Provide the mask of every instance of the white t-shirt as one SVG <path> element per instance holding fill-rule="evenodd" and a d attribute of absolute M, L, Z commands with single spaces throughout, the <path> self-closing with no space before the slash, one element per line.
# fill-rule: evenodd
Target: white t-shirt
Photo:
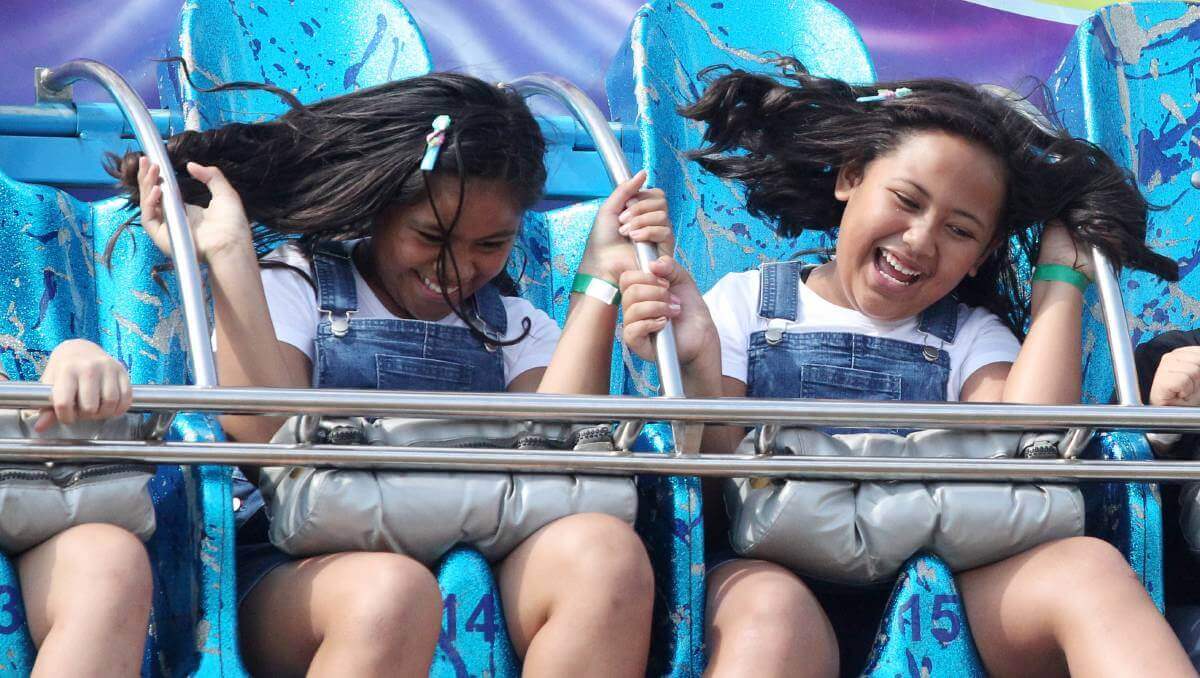
<path fill-rule="evenodd" d="M 722 374 L 747 383 L 749 338 L 753 333 L 767 330 L 768 320 L 758 316 L 760 270 L 725 275 L 704 297 L 718 331 L 721 344 Z M 963 385 L 976 370 L 991 363 L 1014 361 L 1020 348 L 1019 342 L 1009 329 L 993 314 L 985 309 L 960 304 L 955 342 L 940 346 L 949 353 L 951 367 L 947 392 L 949 402 L 958 400 Z M 832 304 L 799 282 L 797 320 L 788 325 L 787 332 L 846 332 L 923 344 L 927 338 L 918 329 L 918 317 L 890 322 L 873 320 L 855 311 Z"/>
<path fill-rule="evenodd" d="M 280 267 L 264 267 L 261 271 L 263 285 L 277 339 L 296 347 L 315 363 L 315 338 L 321 317 L 314 288 L 296 269 Z M 546 314 L 522 298 L 503 296 L 502 300 L 507 313 L 507 330 L 503 340 L 513 340 L 523 332 L 522 320 L 528 317 L 531 323 L 530 334 L 515 344 L 501 347 L 506 385 L 526 371 L 547 366 L 560 335 L 560 327 Z M 376 296 L 355 266 L 354 273 L 358 307 L 354 319 L 396 319 Z M 268 255 L 264 259 L 284 261 L 312 275 L 312 264 L 294 249 L 284 245 Z M 452 313 L 435 322 L 447 326 L 467 327 L 463 321 Z"/>

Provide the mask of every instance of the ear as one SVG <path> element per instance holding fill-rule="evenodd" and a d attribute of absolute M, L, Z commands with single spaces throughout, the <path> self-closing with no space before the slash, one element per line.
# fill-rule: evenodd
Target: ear
<path fill-rule="evenodd" d="M 849 198 L 855 188 L 861 183 L 863 176 L 862 168 L 857 163 L 844 165 L 839 168 L 835 184 L 834 194 L 836 199 L 842 202 L 846 202 Z"/>

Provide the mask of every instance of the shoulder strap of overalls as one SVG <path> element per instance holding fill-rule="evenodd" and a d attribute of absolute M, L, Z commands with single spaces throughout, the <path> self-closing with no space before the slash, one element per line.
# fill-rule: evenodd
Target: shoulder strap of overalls
<path fill-rule="evenodd" d="M 493 284 L 487 283 L 474 294 L 474 305 L 479 318 L 490 330 L 494 338 L 501 339 L 507 333 L 508 325 L 507 311 L 499 291 Z"/>
<path fill-rule="evenodd" d="M 949 294 L 922 312 L 919 319 L 918 330 L 923 333 L 936 337 L 945 343 L 953 343 L 957 332 L 958 316 L 958 302 Z"/>
<path fill-rule="evenodd" d="M 800 261 L 769 262 L 760 266 L 760 288 L 758 310 L 759 316 L 767 320 L 768 324 L 765 337 L 767 342 L 772 345 L 778 344 L 782 339 L 790 322 L 796 321 L 798 313 L 798 301 L 799 285 L 806 266 Z"/>
<path fill-rule="evenodd" d="M 799 286 L 803 264 L 797 261 L 763 263 L 760 267 L 760 288 L 758 308 L 758 315 L 765 319 L 783 319 L 795 322 L 797 315 Z"/>
<path fill-rule="evenodd" d="M 335 317 L 344 317 L 358 309 L 352 254 L 354 242 L 321 242 L 315 249 L 313 255 L 313 266 L 318 295 L 318 306 L 322 315 L 331 315 Z"/>

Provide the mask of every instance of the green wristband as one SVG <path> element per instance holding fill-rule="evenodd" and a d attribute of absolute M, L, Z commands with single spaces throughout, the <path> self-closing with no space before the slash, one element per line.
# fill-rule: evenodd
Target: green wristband
<path fill-rule="evenodd" d="M 1073 285 L 1082 292 L 1086 292 L 1092 281 L 1087 275 L 1069 266 L 1060 264 L 1046 264 L 1037 266 L 1032 278 L 1033 281 L 1054 281 L 1063 282 Z"/>
<path fill-rule="evenodd" d="M 608 305 L 617 305 L 620 301 L 619 288 L 614 284 L 605 280 L 583 273 L 577 273 L 574 279 L 571 291 L 595 298 Z"/>

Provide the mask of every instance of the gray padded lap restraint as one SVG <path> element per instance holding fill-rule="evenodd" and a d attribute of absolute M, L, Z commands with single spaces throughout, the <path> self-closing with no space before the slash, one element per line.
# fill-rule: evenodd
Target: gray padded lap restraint
<path fill-rule="evenodd" d="M 0 550 L 8 554 L 19 554 L 72 526 L 90 523 L 106 523 L 122 527 L 146 541 L 153 534 L 156 526 L 154 508 L 147 486 L 155 471 L 152 465 L 127 462 L 79 464 L 6 463 L 0 467 Z M 23 438 L 130 441 L 144 439 L 144 427 L 142 415 L 126 415 L 101 421 L 81 421 L 71 425 L 58 424 L 44 433 L 35 433 L 32 426 L 38 414 L 34 411 L 0 410 L 0 438 Z"/>
<path fill-rule="evenodd" d="M 470 544 L 491 561 L 502 559 L 534 532 L 560 517 L 591 512 L 610 514 L 632 524 L 636 516 L 637 498 L 633 478 L 616 476 L 382 471 L 277 467 L 262 469 L 261 488 L 270 509 L 270 539 L 275 546 L 292 555 L 307 556 L 348 550 L 387 551 L 408 555 L 427 565 L 435 562 L 457 543 Z M 361 427 L 363 441 L 377 445 L 455 447 L 503 447 L 521 449 L 570 449 L 593 452 L 614 450 L 608 427 L 586 427 L 520 422 L 472 422 L 417 419 L 380 419 Z M 288 423 L 277 434 L 272 442 L 294 444 L 298 439 L 295 423 Z"/>
<path fill-rule="evenodd" d="M 727 482 L 725 496 L 731 519 L 731 540 L 735 551 L 744 556 L 777 562 L 800 573 L 833 582 L 863 584 L 885 581 L 895 576 L 904 561 L 919 551 L 930 551 L 942 557 L 954 571 L 969 569 L 1000 560 L 1047 541 L 1083 534 L 1084 508 L 1081 494 L 1073 485 L 1036 485 L 1030 484 L 816 481 L 769 481 L 740 478 Z M 1024 447 L 1022 433 L 925 430 L 903 436 L 873 433 L 831 435 L 807 429 L 783 429 L 776 436 L 773 453 L 818 456 L 986 458 L 1012 457 Z M 738 448 L 740 454 L 754 454 L 756 433 L 750 433 Z"/>

